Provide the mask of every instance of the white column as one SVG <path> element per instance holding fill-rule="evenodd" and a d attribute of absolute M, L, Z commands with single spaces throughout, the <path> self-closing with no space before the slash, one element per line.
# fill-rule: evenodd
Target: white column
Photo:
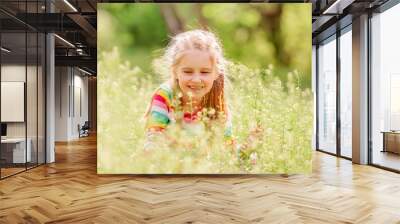
<path fill-rule="evenodd" d="M 47 34 L 46 39 L 47 50 L 46 55 L 47 64 L 46 71 L 46 86 L 47 84 L 46 101 L 47 105 L 46 112 L 47 117 L 46 118 L 46 143 L 47 147 L 46 150 L 46 163 L 51 163 L 55 161 L 54 135 L 55 133 L 55 68 L 55 57 L 54 50 L 55 46 L 54 41 L 54 34 Z"/>
<path fill-rule="evenodd" d="M 359 164 L 368 164 L 368 38 L 368 16 L 365 14 L 353 19 L 352 30 L 353 31 L 352 38 L 352 71 L 353 75 L 352 84 L 352 96 L 353 94 L 352 103 L 352 162 Z"/>
<path fill-rule="evenodd" d="M 46 35 L 46 97 L 46 163 L 50 163 L 55 162 L 55 147 L 54 143 L 55 127 L 55 47 L 54 34 L 50 33 Z M 54 12 L 54 6 L 50 1 L 46 1 L 47 12 Z"/>

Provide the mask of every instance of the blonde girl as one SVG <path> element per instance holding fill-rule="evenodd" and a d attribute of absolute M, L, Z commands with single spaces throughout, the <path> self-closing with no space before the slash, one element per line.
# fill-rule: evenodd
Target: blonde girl
<path fill-rule="evenodd" d="M 175 35 L 168 46 L 162 59 L 164 64 L 169 70 L 169 79 L 158 87 L 153 96 L 150 104 L 146 113 L 147 122 L 146 127 L 147 136 L 150 137 L 156 134 L 161 133 L 171 124 L 180 122 L 183 127 L 192 127 L 197 125 L 201 112 L 206 110 L 210 120 L 223 119 L 225 123 L 225 136 L 228 142 L 232 141 L 232 129 L 230 119 L 231 115 L 228 108 L 225 89 L 227 80 L 225 72 L 226 61 L 218 38 L 211 32 L 203 30 L 192 30 Z"/>

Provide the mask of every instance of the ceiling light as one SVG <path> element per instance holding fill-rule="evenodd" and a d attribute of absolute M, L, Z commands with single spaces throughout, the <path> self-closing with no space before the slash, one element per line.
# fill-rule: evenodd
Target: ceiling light
<path fill-rule="evenodd" d="M 82 69 L 78 67 L 78 71 L 79 70 L 84 73 L 90 76 L 92 76 L 92 74 L 87 71 Z"/>
<path fill-rule="evenodd" d="M 76 51 L 78 55 L 83 55 L 84 54 L 83 49 L 79 48 L 77 48 Z"/>
<path fill-rule="evenodd" d="M 331 4 L 328 8 L 324 10 L 322 14 L 326 15 L 329 14 L 342 14 L 344 9 L 346 8 L 356 0 L 337 0 Z"/>
<path fill-rule="evenodd" d="M 1 47 L 1 51 L 3 51 L 7 53 L 10 53 L 12 51 L 4 47 Z"/>
<path fill-rule="evenodd" d="M 67 1 L 69 0 L 64 0 L 64 1 L 74 12 L 78 12 L 78 10 L 69 2 Z"/>
<path fill-rule="evenodd" d="M 65 39 L 60 36 L 56 34 L 53 35 L 65 43 L 73 48 L 75 48 L 75 45 L 74 45 Z"/>

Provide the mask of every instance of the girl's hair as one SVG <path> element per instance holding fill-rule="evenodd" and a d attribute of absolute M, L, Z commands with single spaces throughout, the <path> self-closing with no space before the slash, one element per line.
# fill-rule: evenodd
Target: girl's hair
<path fill-rule="evenodd" d="M 210 52 L 211 56 L 212 62 L 216 69 L 218 77 L 214 82 L 210 92 L 206 94 L 201 105 L 207 108 L 212 108 L 216 110 L 218 114 L 222 112 L 226 115 L 228 114 L 225 91 L 227 79 L 226 74 L 226 64 L 227 62 L 224 57 L 220 42 L 216 35 L 209 31 L 197 29 L 181 33 L 173 37 L 166 49 L 165 53 L 161 59 L 163 61 L 162 66 L 169 69 L 168 73 L 169 75 L 169 79 L 173 87 L 179 89 L 179 85 L 177 84 L 176 69 L 186 50 L 193 50 L 193 49 Z"/>

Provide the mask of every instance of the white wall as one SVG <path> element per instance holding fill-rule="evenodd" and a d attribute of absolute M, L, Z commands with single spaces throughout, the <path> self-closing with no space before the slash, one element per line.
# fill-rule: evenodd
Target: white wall
<path fill-rule="evenodd" d="M 29 75 L 36 72 L 36 67 L 32 66 L 27 66 L 27 68 L 23 65 L 15 65 L 10 64 L 6 65 L 1 65 L 1 81 L 5 82 L 10 81 L 26 82 L 25 78 L 26 74 L 26 68 Z M 7 137 L 25 137 L 25 122 L 7 122 Z M 27 91 L 28 100 L 27 98 L 28 104 L 33 100 L 29 98 L 32 97 L 36 98 L 36 89 L 27 88 L 28 92 Z M 28 122 L 35 121 L 36 124 L 36 114 L 27 113 Z M 28 106 L 36 108 L 36 104 L 34 105 L 26 105 Z M 28 129 L 34 126 L 32 125 L 28 125 Z M 36 81 L 32 84 L 36 86 Z M 2 110 L 6 110 L 6 108 L 2 108 Z M 30 80 L 31 85 L 33 81 Z M 36 131 L 36 126 L 34 128 Z M 29 138 L 29 132 L 28 135 Z"/>
<path fill-rule="evenodd" d="M 69 106 L 69 98 L 68 94 L 70 81 L 69 68 L 65 67 L 56 67 L 55 70 L 55 141 L 68 141 L 68 131 L 69 127 L 68 123 L 69 111 L 68 112 Z"/>
<path fill-rule="evenodd" d="M 72 124 L 71 135 L 75 138 L 77 138 L 79 134 L 78 131 L 78 124 L 83 125 L 85 121 L 88 121 L 88 79 L 86 75 L 84 78 L 80 72 L 77 74 L 77 70 L 75 70 L 74 81 L 73 85 L 74 87 L 74 93 L 75 95 L 73 96 L 74 102 L 74 106 L 72 116 L 73 114 Z"/>
<path fill-rule="evenodd" d="M 56 85 L 55 102 L 56 130 L 55 141 L 67 141 L 79 138 L 78 128 L 78 124 L 83 125 L 88 119 L 88 78 L 81 72 L 75 68 L 69 67 L 56 67 Z"/>
<path fill-rule="evenodd" d="M 25 81 L 25 65 L 2 65 L 1 68 L 1 77 L 2 81 Z M 29 70 L 29 65 L 28 68 Z"/>
<path fill-rule="evenodd" d="M 25 90 L 25 82 L 6 82 L 2 81 L 1 84 L 1 122 L 25 122 L 24 114 Z M 36 109 L 36 104 L 35 107 Z"/>

